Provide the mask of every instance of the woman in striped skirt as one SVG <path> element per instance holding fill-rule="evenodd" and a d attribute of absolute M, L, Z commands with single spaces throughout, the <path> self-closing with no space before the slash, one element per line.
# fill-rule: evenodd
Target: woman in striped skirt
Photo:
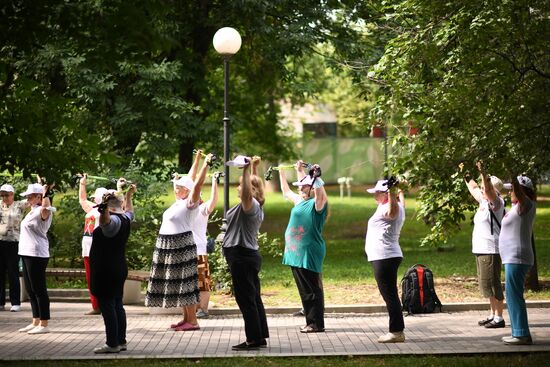
<path fill-rule="evenodd" d="M 163 213 L 163 219 L 157 240 L 153 257 L 151 273 L 145 300 L 146 307 L 161 307 L 165 308 L 182 307 L 183 311 L 183 319 L 170 327 L 178 331 L 198 330 L 199 327 L 195 312 L 199 299 L 199 294 L 196 245 L 193 238 L 192 225 L 198 213 L 200 198 L 200 193 L 212 155 L 208 154 L 195 181 L 188 176 L 174 180 L 174 190 L 176 201 Z"/>

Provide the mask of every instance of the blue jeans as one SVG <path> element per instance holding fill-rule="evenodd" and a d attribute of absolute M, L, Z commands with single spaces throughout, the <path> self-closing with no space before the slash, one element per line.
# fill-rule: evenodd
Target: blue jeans
<path fill-rule="evenodd" d="M 517 264 L 504 264 L 505 268 L 505 288 L 506 300 L 512 331 L 512 336 L 517 337 L 523 337 L 530 336 L 526 306 L 525 301 L 523 296 L 525 279 L 531 265 Z"/>
<path fill-rule="evenodd" d="M 106 335 L 106 344 L 110 347 L 115 347 L 126 343 L 126 326 L 127 328 L 126 315 L 122 301 L 122 297 L 98 297 L 99 307 L 104 320 Z"/>

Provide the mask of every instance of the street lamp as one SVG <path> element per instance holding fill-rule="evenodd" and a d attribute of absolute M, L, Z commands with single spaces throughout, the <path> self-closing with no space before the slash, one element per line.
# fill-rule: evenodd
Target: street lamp
<path fill-rule="evenodd" d="M 218 30 L 213 37 L 213 43 L 214 47 L 219 54 L 222 55 L 224 62 L 224 113 L 223 117 L 224 135 L 224 216 L 220 236 L 224 234 L 227 227 L 227 222 L 226 215 L 229 208 L 229 168 L 225 163 L 229 161 L 230 147 L 229 135 L 230 133 L 230 121 L 228 111 L 229 72 L 229 59 L 240 50 L 242 41 L 239 33 L 233 28 L 229 27 L 225 27 Z"/>

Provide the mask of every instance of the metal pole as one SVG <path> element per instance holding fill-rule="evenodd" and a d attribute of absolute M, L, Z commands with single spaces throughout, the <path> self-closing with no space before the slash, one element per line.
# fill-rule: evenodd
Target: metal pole
<path fill-rule="evenodd" d="M 230 122 L 228 110 L 229 88 L 229 56 L 224 56 L 224 114 L 223 118 L 224 134 L 224 200 L 224 220 L 226 217 L 226 215 L 229 208 L 229 167 L 225 163 L 230 160 L 230 143 L 229 139 L 230 135 Z"/>

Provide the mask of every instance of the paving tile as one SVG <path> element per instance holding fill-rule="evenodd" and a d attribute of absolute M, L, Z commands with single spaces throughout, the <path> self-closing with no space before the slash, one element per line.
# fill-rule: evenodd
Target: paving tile
<path fill-rule="evenodd" d="M 28 324 L 31 316 L 28 304 L 20 313 L 0 312 L 0 360 L 94 359 L 216 357 L 250 356 L 299 356 L 415 354 L 458 354 L 550 351 L 550 323 L 547 318 L 548 308 L 528 308 L 531 331 L 536 344 L 529 346 L 506 346 L 500 340 L 502 336 L 510 335 L 510 327 L 499 329 L 487 329 L 477 326 L 477 320 L 484 317 L 486 311 L 445 312 L 434 314 L 409 316 L 405 318 L 406 343 L 382 344 L 376 342 L 378 336 L 387 332 L 388 319 L 385 313 L 348 313 L 344 314 L 330 313 L 326 314 L 326 333 L 301 334 L 298 329 L 304 324 L 304 319 L 286 314 L 268 314 L 270 333 L 269 346 L 258 351 L 242 352 L 232 351 L 230 347 L 245 340 L 243 322 L 240 314 L 213 316 L 200 320 L 201 329 L 190 332 L 177 332 L 170 329 L 169 325 L 177 321 L 179 316 L 171 315 L 149 315 L 146 308 L 141 306 L 126 306 L 128 325 L 128 351 L 113 355 L 94 355 L 93 349 L 105 343 L 104 327 L 102 317 L 82 315 L 90 305 L 75 303 L 51 303 L 50 334 L 32 335 L 17 332 L 18 329 Z"/>

